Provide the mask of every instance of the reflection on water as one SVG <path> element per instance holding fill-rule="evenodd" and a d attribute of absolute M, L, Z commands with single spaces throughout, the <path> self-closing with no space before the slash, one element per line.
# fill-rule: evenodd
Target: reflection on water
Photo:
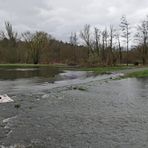
<path fill-rule="evenodd" d="M 2 68 L 0 70 L 0 79 L 3 80 L 7 80 L 10 79 L 8 80 L 12 79 L 10 80 L 25 78 L 41 77 L 44 78 L 51 78 L 53 77 L 60 72 L 59 69 L 52 67 L 47 67 L 43 68 L 22 68 L 12 69 L 8 68 L 10 69 Z"/>
<path fill-rule="evenodd" d="M 92 80 L 92 77 L 90 77 L 95 75 L 91 72 L 77 71 L 71 71 L 65 70 L 67 71 L 62 71 L 57 68 L 51 67 L 47 67 L 45 68 L 29 68 L 5 69 L 0 69 L 0 91 L 1 95 L 3 93 L 15 92 L 14 93 L 18 92 L 22 93 L 27 92 L 32 92 L 36 93 L 41 91 L 53 88 L 60 87 L 67 85 L 80 83 L 81 82 L 88 81 Z"/>

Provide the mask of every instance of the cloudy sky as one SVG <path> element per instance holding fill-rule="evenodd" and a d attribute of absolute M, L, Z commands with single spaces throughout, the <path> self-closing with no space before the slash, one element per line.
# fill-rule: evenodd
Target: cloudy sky
<path fill-rule="evenodd" d="M 22 32 L 28 30 L 34 31 L 35 30 L 40 30 L 45 31 L 57 38 L 63 40 L 68 40 L 68 37 L 71 32 L 78 32 L 82 29 L 85 24 L 89 24 L 93 26 L 107 26 L 111 24 L 118 25 L 120 21 L 121 15 L 127 15 L 129 22 L 133 25 L 141 21 L 148 13 L 148 0 L 0 0 L 0 29 L 3 29 L 5 21 L 10 21 L 18 32 Z"/>

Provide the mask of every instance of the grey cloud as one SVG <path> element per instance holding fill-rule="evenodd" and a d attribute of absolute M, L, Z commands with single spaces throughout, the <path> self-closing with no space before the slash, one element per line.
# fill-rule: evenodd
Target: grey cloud
<path fill-rule="evenodd" d="M 0 0 L 0 29 L 2 29 L 5 20 L 9 20 L 13 25 L 18 32 L 22 32 L 26 30 L 42 30 L 52 34 L 59 39 L 66 40 L 68 39 L 68 35 L 72 32 L 77 32 L 82 29 L 85 24 L 90 24 L 94 26 L 107 26 L 111 24 L 118 25 L 120 21 L 120 18 L 124 13 L 130 21 L 132 25 L 136 24 L 144 18 L 148 13 L 148 1 L 146 0 L 107 0 L 68 0 Z"/>

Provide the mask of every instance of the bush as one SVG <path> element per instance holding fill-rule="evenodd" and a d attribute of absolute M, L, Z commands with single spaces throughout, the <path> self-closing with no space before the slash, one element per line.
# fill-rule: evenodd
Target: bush
<path fill-rule="evenodd" d="M 139 65 L 139 62 L 136 61 L 135 63 L 134 61 L 134 65 L 137 66 Z"/>

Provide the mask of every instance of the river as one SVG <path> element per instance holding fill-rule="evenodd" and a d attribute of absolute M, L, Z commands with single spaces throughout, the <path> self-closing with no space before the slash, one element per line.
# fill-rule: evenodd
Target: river
<path fill-rule="evenodd" d="M 98 76 L 94 75 L 92 72 L 70 71 L 66 71 L 62 72 L 57 70 L 54 74 L 50 75 L 48 71 L 39 69 L 8 69 L 6 70 L 1 70 L 0 78 L 0 94 L 6 94 L 15 102 L 0 104 L 0 147 L 5 148 L 10 147 L 14 148 L 17 147 L 24 148 L 22 147 L 45 148 L 96 148 L 100 147 L 107 148 L 147 148 L 148 146 L 148 78 L 143 79 L 143 78 L 138 79 L 134 78 L 120 79 L 114 79 L 122 74 L 114 74 Z M 17 78 L 15 73 L 19 73 Z"/>

